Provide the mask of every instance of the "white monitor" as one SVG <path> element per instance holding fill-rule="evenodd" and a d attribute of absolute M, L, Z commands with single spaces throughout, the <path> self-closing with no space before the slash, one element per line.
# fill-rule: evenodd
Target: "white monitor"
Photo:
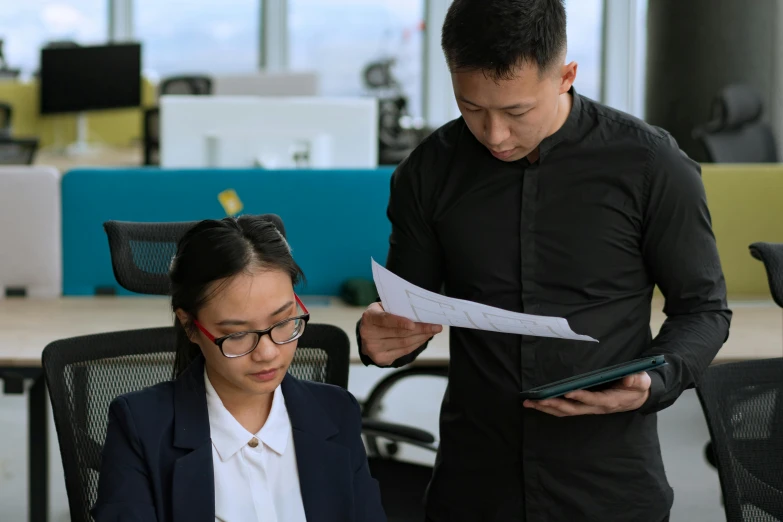
<path fill-rule="evenodd" d="M 269 96 L 315 96 L 319 95 L 318 74 L 311 72 L 282 72 L 278 73 L 264 72 L 257 73 L 213 76 L 213 94 L 217 96 L 230 95 Z"/>
<path fill-rule="evenodd" d="M 378 159 L 378 116 L 377 101 L 373 98 L 269 97 L 234 96 L 171 96 L 160 97 L 160 163 L 163 168 L 235 167 L 296 168 L 376 168 Z"/>

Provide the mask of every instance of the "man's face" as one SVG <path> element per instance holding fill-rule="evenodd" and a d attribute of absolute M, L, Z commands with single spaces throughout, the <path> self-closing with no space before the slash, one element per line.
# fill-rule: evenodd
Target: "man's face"
<path fill-rule="evenodd" d="M 559 95 L 568 92 L 575 77 L 576 64 L 556 66 L 539 74 L 539 67 L 533 63 L 516 66 L 512 80 L 494 80 L 481 70 L 452 73 L 452 82 L 459 109 L 470 131 L 498 159 L 509 162 L 518 160 L 527 156 L 536 149 L 543 139 L 554 132 L 564 119 Z"/>

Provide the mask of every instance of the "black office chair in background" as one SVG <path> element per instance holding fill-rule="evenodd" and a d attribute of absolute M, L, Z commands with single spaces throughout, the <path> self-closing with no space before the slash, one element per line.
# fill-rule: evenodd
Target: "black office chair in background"
<path fill-rule="evenodd" d="M 764 265 L 768 280 L 770 292 L 774 302 L 783 309 L 783 244 L 778 243 L 758 242 L 749 246 L 750 254 L 756 259 L 760 260 Z M 711 442 L 705 446 L 705 457 L 709 464 L 716 468 L 718 467 L 717 459 L 714 450 L 714 444 Z"/>
<path fill-rule="evenodd" d="M 783 520 L 783 358 L 720 364 L 707 369 L 697 390 L 707 421 L 713 444 L 715 459 L 719 473 L 724 505 L 728 522 L 755 522 Z"/>
<path fill-rule="evenodd" d="M 0 139 L 5 138 L 10 138 L 12 133 L 11 134 L 11 129 L 13 112 L 13 108 L 11 104 L 3 102 L 0 102 Z"/>
<path fill-rule="evenodd" d="M 160 112 L 159 107 L 152 107 L 144 110 L 143 117 L 143 165 L 146 166 L 160 165 Z"/>
<path fill-rule="evenodd" d="M 446 377 L 446 370 L 437 368 L 411 368 L 389 375 L 378 384 L 363 405 L 363 433 L 367 441 L 368 460 L 372 474 L 379 482 L 389 522 L 420 522 L 424 517 L 424 495 L 432 473 L 431 466 L 401 461 L 396 457 L 400 444 L 409 444 L 435 452 L 435 438 L 431 433 L 417 428 L 384 421 L 378 418 L 383 406 L 383 399 L 394 385 L 404 378 L 426 375 Z M 140 223 L 110 221 L 104 224 L 108 238 L 115 277 L 122 287 L 141 294 L 165 295 L 169 293 L 168 271 L 179 239 L 196 222 Z M 345 343 L 344 381 L 343 388 L 347 385 L 350 343 L 346 334 L 340 328 L 329 326 L 341 333 L 339 343 Z M 274 223 L 284 237 L 286 233 L 282 219 L 275 214 L 264 214 L 264 218 Z M 304 366 L 299 358 L 304 356 L 308 341 L 303 337 L 304 341 L 300 340 L 294 366 Z M 305 336 L 317 325 L 310 324 L 307 329 Z M 315 356 L 307 356 L 307 361 L 312 361 Z M 338 369 L 329 372 L 336 375 Z M 325 338 L 323 333 L 318 338 Z"/>
<path fill-rule="evenodd" d="M 208 95 L 212 94 L 213 88 L 213 81 L 211 77 L 206 75 L 184 75 L 169 77 L 162 79 L 159 85 L 159 95 Z"/>
<path fill-rule="evenodd" d="M 779 243 L 758 242 L 750 245 L 750 252 L 753 257 L 763 262 L 767 274 L 771 296 L 777 305 L 783 308 L 783 243 Z"/>
<path fill-rule="evenodd" d="M 713 163 L 774 163 L 778 161 L 777 147 L 771 125 L 764 121 L 763 106 L 759 93 L 754 89 L 746 85 L 729 85 L 722 90 L 713 101 L 711 119 L 708 123 L 695 129 L 693 135 L 704 147 L 707 161 Z"/>
<path fill-rule="evenodd" d="M 37 153 L 39 141 L 37 138 L 25 138 L 21 139 L 6 137 L 0 137 L 0 165 L 30 165 L 34 163 L 36 153 Z"/>
<path fill-rule="evenodd" d="M 213 91 L 213 81 L 210 76 L 202 75 L 184 75 L 164 78 L 160 83 L 158 91 L 159 95 L 211 95 Z M 158 106 L 145 109 L 143 117 L 143 165 L 148 166 L 160 165 L 160 111 Z"/>

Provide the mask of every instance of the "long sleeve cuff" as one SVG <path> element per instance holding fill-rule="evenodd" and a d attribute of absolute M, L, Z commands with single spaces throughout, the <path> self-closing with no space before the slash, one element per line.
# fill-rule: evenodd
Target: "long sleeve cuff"
<path fill-rule="evenodd" d="M 662 409 L 661 400 L 666 391 L 666 388 L 663 377 L 658 368 L 647 372 L 651 379 L 650 392 L 648 398 L 643 405 L 639 408 L 638 412 L 644 415 L 657 412 Z"/>

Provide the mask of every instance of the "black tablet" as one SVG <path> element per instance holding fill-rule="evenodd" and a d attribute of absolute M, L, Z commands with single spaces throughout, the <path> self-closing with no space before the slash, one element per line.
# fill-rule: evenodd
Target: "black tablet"
<path fill-rule="evenodd" d="M 663 354 L 638 359 L 628 362 L 604 368 L 572 377 L 519 393 L 522 400 L 540 400 L 550 398 L 559 397 L 572 391 L 591 388 L 604 384 L 619 380 L 626 376 L 654 369 L 666 364 Z"/>

